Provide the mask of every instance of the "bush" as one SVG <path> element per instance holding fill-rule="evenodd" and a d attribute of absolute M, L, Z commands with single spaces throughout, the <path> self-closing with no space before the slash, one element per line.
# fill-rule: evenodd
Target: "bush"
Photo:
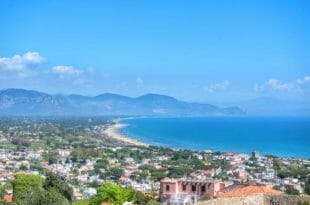
<path fill-rule="evenodd" d="M 97 194 L 90 199 L 90 205 L 99 205 L 103 202 L 107 202 L 112 204 L 115 205 L 121 205 L 125 202 L 127 201 L 132 202 L 136 202 L 137 200 L 137 194 L 133 189 L 129 188 L 123 188 L 118 185 L 110 182 L 105 184 L 97 189 Z"/>
<path fill-rule="evenodd" d="M 285 191 L 286 194 L 291 195 L 299 195 L 300 194 L 299 190 L 296 189 L 292 186 L 288 186 Z"/>

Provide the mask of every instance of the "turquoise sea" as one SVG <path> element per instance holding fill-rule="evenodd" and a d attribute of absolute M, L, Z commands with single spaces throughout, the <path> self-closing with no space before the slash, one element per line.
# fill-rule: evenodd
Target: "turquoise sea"
<path fill-rule="evenodd" d="M 271 117 L 267 118 L 257 117 L 208 117 L 204 118 L 139 118 L 122 120 L 122 123 L 129 125 L 120 131 L 126 136 L 137 139 L 148 144 L 164 146 L 175 148 L 179 148 L 199 150 L 204 150 L 209 149 L 213 151 L 221 151 L 245 153 L 249 153 L 254 150 L 258 151 L 262 154 L 271 154 L 283 157 L 291 157 L 310 158 L 310 118 L 299 118 L 293 117 L 289 118 L 283 117 Z"/>

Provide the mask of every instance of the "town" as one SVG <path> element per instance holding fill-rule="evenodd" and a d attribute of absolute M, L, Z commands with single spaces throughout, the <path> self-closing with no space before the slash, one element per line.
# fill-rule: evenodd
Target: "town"
<path fill-rule="evenodd" d="M 298 195 L 310 195 L 310 159 L 282 158 L 271 155 L 261 155 L 256 151 L 245 154 L 205 150 L 201 151 L 176 149 L 154 146 L 137 146 L 115 140 L 110 138 L 103 133 L 112 124 L 115 117 L 48 118 L 31 118 L 13 117 L 0 119 L 0 179 L 1 203 L 6 204 L 16 202 L 18 197 L 14 196 L 14 186 L 17 176 L 40 176 L 47 179 L 47 173 L 52 173 L 66 182 L 72 191 L 70 198 L 74 204 L 98 204 L 98 190 L 106 184 L 116 185 L 121 189 L 130 188 L 137 194 L 136 204 L 196 204 L 200 201 L 221 197 L 240 196 L 241 190 L 251 190 L 245 194 Z M 119 204 L 114 202 L 107 201 L 111 204 Z"/>

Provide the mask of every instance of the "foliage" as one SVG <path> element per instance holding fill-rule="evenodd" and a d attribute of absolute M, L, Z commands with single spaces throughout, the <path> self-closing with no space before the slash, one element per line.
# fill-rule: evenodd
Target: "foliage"
<path fill-rule="evenodd" d="M 309 170 L 305 168 L 294 168 L 296 169 L 283 170 L 279 170 L 278 173 L 278 177 L 282 179 L 284 178 L 291 177 L 304 179 L 310 174 L 310 170 Z"/>
<path fill-rule="evenodd" d="M 47 161 L 50 163 L 48 164 L 55 164 L 57 161 L 57 155 L 55 153 L 51 152 L 45 152 L 42 154 L 42 158 Z"/>
<path fill-rule="evenodd" d="M 98 205 L 102 202 L 108 202 L 114 205 L 120 205 L 127 201 L 129 201 L 133 202 L 137 201 L 137 194 L 133 189 L 129 188 L 122 188 L 116 184 L 110 182 L 105 184 L 97 189 L 97 194 L 90 199 L 90 205 Z"/>
<path fill-rule="evenodd" d="M 154 200 L 150 200 L 145 204 L 148 205 L 161 205 L 163 204 L 159 202 Z"/>
<path fill-rule="evenodd" d="M 2 185 L 0 185 L 0 199 L 3 198 L 4 194 L 6 189 L 12 189 L 12 185 L 11 182 L 8 182 Z"/>
<path fill-rule="evenodd" d="M 13 188 L 13 196 L 14 196 L 13 200 L 18 203 L 19 202 L 22 200 L 26 200 L 25 194 L 30 194 L 28 195 L 32 197 L 28 197 L 31 203 L 33 200 L 37 200 L 37 198 L 40 198 L 41 190 L 41 188 L 43 184 L 43 180 L 40 176 L 34 175 L 18 174 L 15 176 L 15 180 L 12 182 Z"/>
<path fill-rule="evenodd" d="M 310 205 L 310 201 L 300 201 L 296 204 L 299 205 Z"/>
<path fill-rule="evenodd" d="M 106 178 L 109 177 L 114 179 L 118 179 L 124 174 L 124 170 L 120 168 L 116 167 L 113 167 L 106 172 L 101 174 L 102 178 Z"/>
<path fill-rule="evenodd" d="M 89 200 L 75 200 L 77 201 L 73 201 L 72 205 L 89 205 Z"/>
<path fill-rule="evenodd" d="M 310 178 L 308 178 L 305 183 L 305 185 L 304 192 L 309 195 L 310 195 Z"/>
<path fill-rule="evenodd" d="M 45 190 L 50 190 L 53 192 L 63 193 L 61 194 L 70 202 L 72 201 L 72 197 L 73 191 L 71 187 L 65 182 L 65 180 L 59 177 L 55 174 L 52 172 L 47 172 L 46 175 L 46 179 L 43 186 Z"/>
<path fill-rule="evenodd" d="M 69 205 L 71 198 L 67 195 L 73 192 L 72 191 L 69 186 L 59 180 L 54 174 L 48 173 L 45 182 L 41 177 L 37 175 L 17 174 L 14 181 L 12 182 L 13 186 L 13 194 L 14 198 L 13 199 L 17 204 L 28 205 Z"/>
<path fill-rule="evenodd" d="M 43 167 L 38 163 L 33 163 L 35 164 L 31 164 L 30 169 L 32 170 L 36 170 L 40 172 L 44 171 L 43 170 Z"/>
<path fill-rule="evenodd" d="M 291 195 L 299 195 L 300 194 L 299 190 L 296 189 L 292 186 L 288 186 L 285 191 L 286 194 Z"/>
<path fill-rule="evenodd" d="M 12 205 L 12 203 L 5 201 L 7 200 L 1 199 L 0 200 L 0 205 Z"/>
<path fill-rule="evenodd" d="M 279 185 L 274 185 L 272 188 L 272 189 L 277 190 L 281 190 L 281 186 Z"/>
<path fill-rule="evenodd" d="M 182 165 L 183 166 L 173 167 L 169 168 L 169 172 L 168 177 L 173 178 L 180 178 L 189 174 L 194 170 L 192 169 L 188 166 Z"/>

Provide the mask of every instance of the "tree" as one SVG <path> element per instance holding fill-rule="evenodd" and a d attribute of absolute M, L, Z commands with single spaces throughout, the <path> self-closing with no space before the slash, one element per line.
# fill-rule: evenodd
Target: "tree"
<path fill-rule="evenodd" d="M 305 183 L 305 185 L 304 192 L 309 195 L 310 195 L 310 178 L 308 178 Z"/>
<path fill-rule="evenodd" d="M 65 182 L 65 180 L 59 177 L 55 174 L 52 172 L 47 172 L 46 175 L 46 179 L 43 185 L 43 186 L 45 190 L 49 190 L 53 191 L 51 193 L 57 192 L 61 193 L 70 203 L 72 201 L 72 197 L 73 191 L 71 187 Z"/>
<path fill-rule="evenodd" d="M 296 189 L 292 186 L 288 186 L 285 191 L 287 193 L 285 194 L 292 195 L 299 195 L 300 194 L 299 190 Z"/>
<path fill-rule="evenodd" d="M 13 188 L 13 200 L 19 204 L 22 200 L 24 205 L 25 203 L 25 199 L 29 199 L 29 204 L 34 203 L 32 204 L 36 204 L 36 203 L 31 201 L 36 201 L 40 196 L 42 189 L 43 180 L 40 176 L 36 175 L 18 174 L 15 176 L 15 180 L 12 182 Z"/>
<path fill-rule="evenodd" d="M 167 176 L 163 171 L 155 171 L 151 173 L 151 178 L 155 181 L 159 181 Z"/>
<path fill-rule="evenodd" d="M 12 189 L 12 184 L 9 180 L 9 182 L 4 183 L 6 184 L 0 185 L 0 198 L 2 199 L 4 196 L 6 188 L 7 189 Z"/>
<path fill-rule="evenodd" d="M 44 171 L 43 170 L 43 168 L 39 163 L 35 163 L 31 165 L 30 168 L 32 170 L 36 170 L 40 172 Z"/>
<path fill-rule="evenodd" d="M 105 184 L 97 189 L 97 194 L 90 199 L 90 205 L 98 205 L 102 202 L 108 202 L 114 205 L 121 205 L 125 202 L 128 201 L 135 202 L 137 199 L 137 195 L 135 191 L 133 189 L 129 188 L 122 188 L 116 184 L 110 182 Z"/>
<path fill-rule="evenodd" d="M 120 168 L 114 167 L 112 167 L 106 174 L 106 176 L 111 176 L 115 178 L 115 179 L 119 179 L 124 173 L 124 170 Z"/>
<path fill-rule="evenodd" d="M 48 190 L 45 190 L 44 196 L 41 200 L 41 204 L 50 205 L 70 205 L 69 201 L 59 192 L 60 191 L 54 188 L 52 188 Z"/>
<path fill-rule="evenodd" d="M 55 153 L 51 152 L 44 152 L 42 155 L 43 159 L 49 162 L 49 164 L 55 164 L 57 161 L 57 155 Z"/>
<path fill-rule="evenodd" d="M 310 205 L 310 201 L 300 201 L 296 204 L 299 205 Z"/>
<path fill-rule="evenodd" d="M 52 172 L 48 172 L 46 176 L 45 182 L 41 177 L 37 175 L 17 174 L 14 181 L 12 182 L 13 186 L 13 199 L 15 203 L 22 205 L 69 205 L 71 199 L 72 193 L 72 189 L 63 181 L 54 174 Z"/>

